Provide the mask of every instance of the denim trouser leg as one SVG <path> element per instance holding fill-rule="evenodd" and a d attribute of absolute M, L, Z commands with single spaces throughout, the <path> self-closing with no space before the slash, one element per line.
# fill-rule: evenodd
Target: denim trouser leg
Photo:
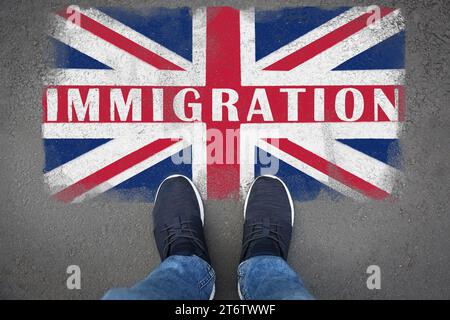
<path fill-rule="evenodd" d="M 255 256 L 241 263 L 238 268 L 239 292 L 242 299 L 249 300 L 304 300 L 315 299 L 304 286 L 302 281 L 296 273 L 289 266 L 286 261 L 279 257 L 271 256 Z"/>
<path fill-rule="evenodd" d="M 109 290 L 103 297 L 104 300 L 206 300 L 212 298 L 214 290 L 215 278 L 215 273 L 209 264 L 202 259 L 196 256 L 179 256 L 175 255 L 167 258 L 146 278 L 131 288 L 121 288 Z"/>

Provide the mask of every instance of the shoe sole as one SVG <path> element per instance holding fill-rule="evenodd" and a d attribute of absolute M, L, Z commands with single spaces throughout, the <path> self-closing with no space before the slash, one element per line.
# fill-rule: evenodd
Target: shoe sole
<path fill-rule="evenodd" d="M 240 285 L 239 281 L 237 287 L 238 291 L 238 295 L 240 300 L 244 300 L 244 298 L 241 292 Z"/>
<path fill-rule="evenodd" d="M 282 184 L 285 189 L 288 196 L 289 201 L 291 210 L 291 224 L 293 227 L 294 221 L 294 209 L 293 200 L 289 191 L 289 190 L 284 182 L 279 178 L 275 176 L 271 175 L 261 175 L 263 176 L 259 176 L 254 180 L 249 189 L 245 200 L 244 209 L 244 220 L 246 216 L 246 212 L 249 196 L 251 192 L 251 191 L 254 184 L 258 179 L 262 177 L 266 177 L 271 178 L 277 180 Z"/>
<path fill-rule="evenodd" d="M 212 291 L 210 295 L 209 300 L 213 300 L 215 296 L 215 284 L 213 284 L 213 286 Z"/>
<path fill-rule="evenodd" d="M 178 177 L 181 177 L 185 179 L 189 182 L 193 189 L 195 193 L 198 203 L 200 211 L 201 219 L 203 227 L 204 225 L 204 209 L 202 200 L 200 194 L 198 190 L 192 181 L 187 177 L 183 175 L 176 174 L 174 175 L 169 176 L 162 181 L 157 190 L 155 198 L 155 202 L 156 202 L 159 192 L 160 189 L 163 183 L 167 180 Z"/>

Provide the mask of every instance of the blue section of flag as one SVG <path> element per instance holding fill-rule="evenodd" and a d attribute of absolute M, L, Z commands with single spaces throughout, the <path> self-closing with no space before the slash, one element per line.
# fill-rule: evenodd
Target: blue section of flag
<path fill-rule="evenodd" d="M 153 8 L 134 11 L 126 8 L 110 7 L 99 9 L 108 15 L 188 60 L 192 61 L 192 17 L 190 8 L 169 9 L 165 8 Z M 256 60 L 260 59 L 311 31 L 349 9 L 348 7 L 329 9 L 310 7 L 301 7 L 276 10 L 255 11 Z M 264 159 L 259 156 L 260 149 L 256 147 L 255 176 L 263 174 L 274 174 L 281 178 L 288 186 L 294 199 L 301 201 L 314 200 L 323 190 L 335 198 L 341 197 L 339 193 L 301 171 L 261 150 L 265 155 Z M 116 186 L 106 193 L 121 194 L 119 199 L 126 200 L 141 199 L 152 202 L 155 197 L 158 186 L 167 176 L 174 174 L 182 174 L 192 178 L 192 164 L 175 164 L 170 157 L 162 161 Z M 405 32 L 401 32 L 365 51 L 338 66 L 333 70 L 394 69 L 404 68 L 405 48 Z M 50 171 L 102 145 L 112 139 L 44 139 L 45 159 L 44 173 Z M 400 168 L 400 148 L 398 139 L 344 139 L 339 141 L 356 150 L 396 168 Z M 102 63 L 54 39 L 50 39 L 55 49 L 55 64 L 56 68 L 95 69 L 112 69 Z M 267 157 L 277 160 L 277 168 L 275 172 L 266 169 L 274 163 L 266 164 Z M 187 147 L 184 152 L 193 150 Z"/>
<path fill-rule="evenodd" d="M 71 160 L 76 158 L 81 155 L 111 140 L 112 139 L 44 139 L 45 161 L 44 172 L 47 172 Z"/>
<path fill-rule="evenodd" d="M 190 61 L 192 61 L 192 18 L 190 8 L 178 8 L 174 9 L 162 8 L 148 8 L 137 11 L 118 7 L 101 7 L 99 10 L 158 43 Z"/>
<path fill-rule="evenodd" d="M 339 139 L 338 141 L 342 142 L 352 148 L 368 155 L 378 160 L 383 162 L 396 168 L 400 168 L 401 163 L 400 158 L 400 147 L 398 139 Z"/>
<path fill-rule="evenodd" d="M 294 200 L 301 201 L 307 201 L 314 200 L 322 190 L 326 192 L 334 199 L 341 197 L 342 195 L 311 177 L 279 159 L 264 151 L 262 151 L 264 159 L 260 157 L 262 149 L 256 148 L 255 177 L 265 174 L 270 174 L 275 175 L 283 180 L 287 186 Z M 273 164 L 267 164 L 269 158 L 278 161 L 278 169 L 275 173 L 271 170 L 275 168 Z M 272 169 L 269 170 L 270 166 Z"/>
<path fill-rule="evenodd" d="M 192 179 L 192 168 L 191 164 L 175 164 L 170 157 L 166 159 L 125 181 L 105 193 L 110 194 L 119 195 L 119 200 L 128 201 L 135 199 L 151 202 L 153 202 L 159 185 L 164 179 L 171 175 L 178 174 L 184 175 Z M 186 148 L 181 152 L 190 152 L 190 148 Z"/>
<path fill-rule="evenodd" d="M 289 8 L 278 10 L 255 11 L 255 23 L 256 61 L 289 43 L 301 36 L 339 15 L 349 9 L 349 7 L 342 7 L 331 9 L 324 9 L 313 7 L 300 7 L 296 8 Z"/>
<path fill-rule="evenodd" d="M 405 66 L 404 62 L 405 50 L 404 46 L 405 44 L 405 32 L 403 31 L 395 35 L 369 49 L 359 54 L 335 68 L 334 70 L 362 70 L 385 69 L 403 69 Z"/>
<path fill-rule="evenodd" d="M 51 42 L 54 48 L 55 55 L 54 62 L 56 68 L 63 68 L 86 69 L 111 69 L 111 68 L 81 52 L 53 38 L 50 38 L 50 42 Z"/>

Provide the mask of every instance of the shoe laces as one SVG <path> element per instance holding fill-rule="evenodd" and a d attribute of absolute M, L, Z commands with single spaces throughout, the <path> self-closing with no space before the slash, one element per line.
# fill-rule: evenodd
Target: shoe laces
<path fill-rule="evenodd" d="M 193 221 L 189 220 L 181 220 L 181 219 L 175 223 L 168 225 L 161 229 L 161 232 L 168 232 L 164 240 L 164 244 L 163 255 L 167 257 L 171 247 L 175 242 L 181 238 L 190 239 L 203 253 L 207 255 L 207 251 L 204 247 L 203 242 L 199 239 L 198 232 L 190 227 Z"/>
<path fill-rule="evenodd" d="M 246 234 L 246 238 L 243 244 L 243 248 L 247 249 L 250 244 L 255 241 L 262 239 L 269 239 L 274 241 L 279 248 L 281 253 L 284 254 L 285 242 L 283 236 L 280 232 L 280 228 L 284 226 L 273 222 L 268 219 L 264 219 L 261 221 L 256 222 L 246 225 L 252 230 Z"/>

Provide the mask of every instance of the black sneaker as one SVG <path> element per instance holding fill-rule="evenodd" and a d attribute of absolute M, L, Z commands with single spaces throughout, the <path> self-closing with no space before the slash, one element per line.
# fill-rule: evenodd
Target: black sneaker
<path fill-rule="evenodd" d="M 244 261 L 254 256 L 267 255 L 279 256 L 286 260 L 290 243 L 294 218 L 294 210 L 292 198 L 285 184 L 279 178 L 272 176 L 260 176 L 252 184 L 246 198 L 244 210 L 244 225 L 242 249 L 240 262 Z"/>
<path fill-rule="evenodd" d="M 203 204 L 199 193 L 191 180 L 185 176 L 175 175 L 167 178 L 162 182 L 157 191 L 153 213 L 154 234 L 157 247 L 162 261 L 172 255 L 181 255 L 186 256 L 195 255 L 203 259 L 210 264 L 210 259 L 203 232 L 204 216 Z"/>

